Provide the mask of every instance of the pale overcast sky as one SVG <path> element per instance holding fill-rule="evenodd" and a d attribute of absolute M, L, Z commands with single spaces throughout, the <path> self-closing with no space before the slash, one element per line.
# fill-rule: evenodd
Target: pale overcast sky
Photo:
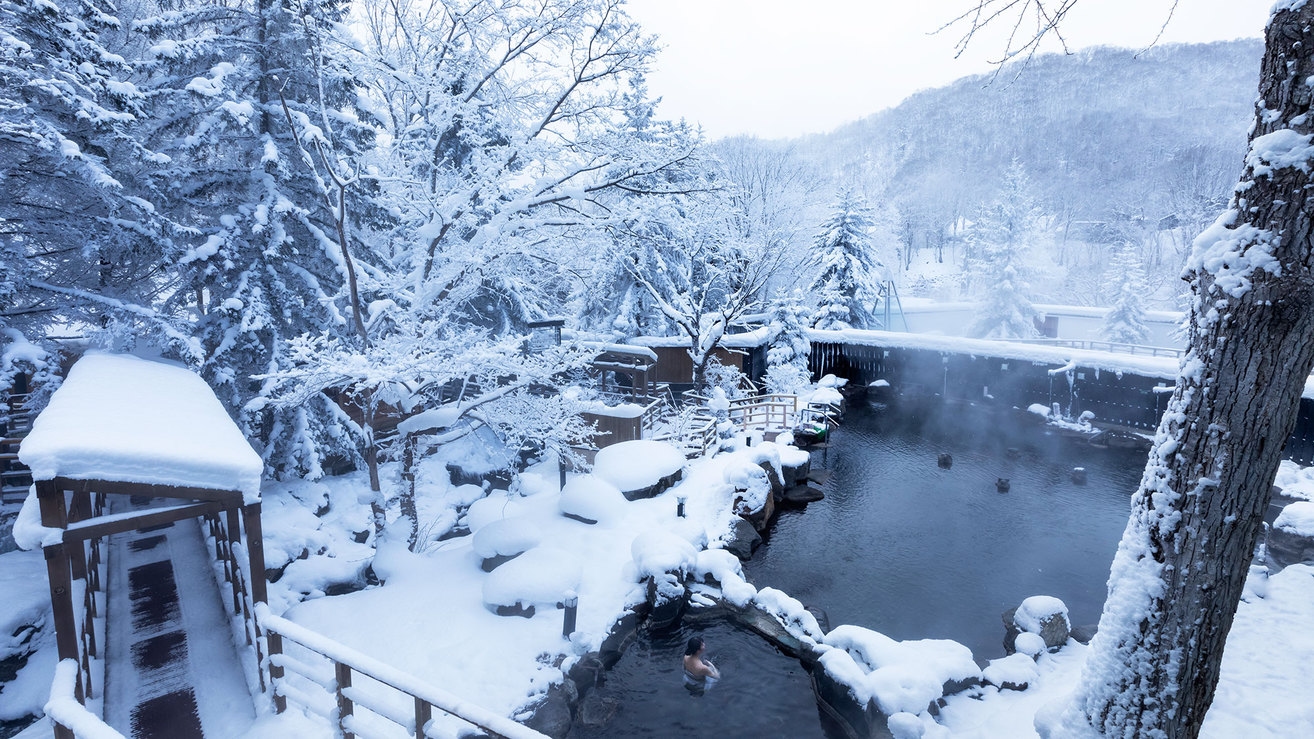
<path fill-rule="evenodd" d="M 822 132 L 894 105 L 917 90 L 940 86 L 964 76 L 991 71 L 988 60 L 998 58 L 1004 47 L 1002 32 L 978 37 L 960 60 L 953 57 L 960 31 L 933 32 L 968 5 L 972 0 L 943 0 L 927 4 L 912 0 L 629 0 L 629 14 L 661 39 L 664 49 L 649 80 L 650 94 L 664 98 L 660 115 L 700 122 L 711 139 L 743 133 L 772 138 Z M 1143 48 L 1151 43 L 1168 17 L 1174 0 L 1083 0 L 1076 5 L 1063 29 L 1072 50 L 1099 44 Z M 1159 43 L 1222 40 L 1260 36 L 1274 0 L 1181 0 Z"/>

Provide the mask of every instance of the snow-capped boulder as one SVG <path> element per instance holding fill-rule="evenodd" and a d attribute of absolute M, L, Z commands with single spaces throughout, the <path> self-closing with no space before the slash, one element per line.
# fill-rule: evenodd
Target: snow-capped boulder
<path fill-rule="evenodd" d="M 559 507 L 563 515 L 591 524 L 609 520 L 623 513 L 628 502 L 616 486 L 594 475 L 579 475 L 568 481 L 560 496 Z"/>
<path fill-rule="evenodd" d="M 1067 643 L 1071 629 L 1066 605 L 1059 599 L 1051 596 L 1033 596 L 1024 600 L 1019 606 L 1004 613 L 1003 619 L 1008 633 L 1005 638 L 1005 648 L 1011 655 L 1015 650 L 1015 639 L 1020 633 L 1025 632 L 1040 635 L 1048 649 L 1060 648 Z"/>
<path fill-rule="evenodd" d="M 1267 561 L 1272 571 L 1277 571 L 1292 564 L 1303 563 L 1314 563 L 1314 502 L 1306 501 L 1296 501 L 1284 507 L 1267 533 Z"/>
<path fill-rule="evenodd" d="M 1027 632 L 1021 632 L 1015 637 L 1013 646 L 1016 652 L 1034 659 L 1047 650 L 1047 646 L 1043 638 L 1038 634 Z"/>
<path fill-rule="evenodd" d="M 749 455 L 737 454 L 728 461 L 723 469 L 723 480 L 734 489 L 734 513 L 749 519 L 759 531 L 763 530 L 769 521 L 774 508 L 773 484 L 769 472 Z"/>
<path fill-rule="evenodd" d="M 495 520 L 477 530 L 472 539 L 472 550 L 484 560 L 484 569 L 489 572 L 509 560 L 538 545 L 541 541 L 541 534 L 538 527 L 529 516 L 518 516 L 510 518 Z"/>
<path fill-rule="evenodd" d="M 688 591 L 685 585 L 685 576 L 693 572 L 697 562 L 697 549 L 686 540 L 664 530 L 654 529 L 641 534 L 633 541 L 631 551 L 636 573 L 639 578 L 647 581 L 647 600 L 652 609 L 649 616 L 650 621 L 658 626 L 671 625 L 680 619 L 687 601 Z"/>
<path fill-rule="evenodd" d="M 1024 690 L 1039 677 L 1035 661 L 1028 655 L 1019 652 L 999 659 L 991 660 L 983 672 L 985 680 L 1003 690 Z M 1027 633 L 1022 636 L 1031 635 Z"/>
<path fill-rule="evenodd" d="M 600 450 L 595 457 L 593 472 L 595 476 L 616 486 L 628 500 L 652 497 L 662 492 L 680 479 L 687 460 L 681 451 L 668 443 L 650 440 L 634 440 L 617 443 Z"/>
<path fill-rule="evenodd" d="M 981 680 L 981 672 L 967 647 L 951 640 L 922 640 L 896 641 L 875 631 L 851 625 L 841 625 L 829 632 L 823 642 L 832 648 L 821 654 L 820 663 L 831 678 L 848 686 L 851 696 L 861 704 L 873 703 L 879 713 L 889 716 L 902 712 L 919 714 L 944 695 L 947 687 L 952 689 Z"/>
<path fill-rule="evenodd" d="M 893 739 L 921 739 L 925 734 L 925 726 L 920 716 L 907 712 L 899 712 L 889 717 L 887 726 Z"/>
<path fill-rule="evenodd" d="M 535 547 L 489 573 L 482 589 L 483 602 L 487 608 L 500 615 L 517 615 L 532 616 L 536 607 L 556 607 L 577 591 L 582 577 L 582 566 L 574 555 L 564 550 L 548 547 Z"/>

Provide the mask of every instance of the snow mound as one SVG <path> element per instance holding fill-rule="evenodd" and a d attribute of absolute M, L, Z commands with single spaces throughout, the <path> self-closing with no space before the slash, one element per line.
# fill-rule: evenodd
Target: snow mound
<path fill-rule="evenodd" d="M 827 374 L 818 380 L 817 387 L 824 388 L 839 388 L 845 386 L 848 382 L 848 380 L 843 378 L 839 378 L 832 374 Z"/>
<path fill-rule="evenodd" d="M 779 590 L 768 587 L 759 590 L 754 600 L 758 607 L 774 616 L 792 635 L 805 641 L 820 643 L 826 638 L 814 615 L 807 611 L 801 602 Z"/>
<path fill-rule="evenodd" d="M 582 577 L 582 566 L 573 554 L 562 549 L 539 547 L 527 551 L 517 558 L 502 565 L 489 574 L 483 585 L 482 594 L 484 604 L 489 608 L 540 605 L 555 606 L 577 591 Z"/>
<path fill-rule="evenodd" d="M 674 572 L 688 573 L 694 570 L 698 557 L 697 549 L 685 539 L 663 530 L 650 530 L 639 535 L 632 543 L 631 550 L 637 576 L 643 578 Z"/>
<path fill-rule="evenodd" d="M 700 580 L 709 576 L 720 584 L 722 595 L 726 600 L 739 607 L 745 607 L 757 594 L 757 589 L 744 579 L 740 559 L 724 549 L 708 549 L 698 552 L 693 569 L 693 575 Z"/>
<path fill-rule="evenodd" d="M 1274 522 L 1274 527 L 1297 536 L 1306 537 L 1314 537 L 1314 502 L 1306 501 L 1298 501 L 1285 506 Z"/>
<path fill-rule="evenodd" d="M 997 687 L 1004 688 L 1006 684 L 1015 689 L 1033 684 L 1038 678 L 1039 674 L 1034 660 L 1029 656 L 1020 652 L 1003 658 L 991 660 L 988 665 L 982 672 L 984 679 Z"/>
<path fill-rule="evenodd" d="M 608 446 L 597 453 L 592 474 L 614 485 L 622 491 L 638 490 L 655 485 L 662 479 L 680 471 L 687 464 L 684 454 L 673 446 L 664 442 L 648 440 L 632 440 Z"/>
<path fill-rule="evenodd" d="M 762 510 L 771 494 L 771 485 L 767 472 L 748 455 L 738 454 L 728 460 L 723 469 L 723 480 L 739 492 L 738 496 L 743 499 L 742 507 L 737 507 L 735 511 L 738 515 Z"/>
<path fill-rule="evenodd" d="M 1047 646 L 1043 637 L 1036 633 L 1028 632 L 1022 632 L 1017 635 L 1014 640 L 1014 648 L 1017 652 L 1028 656 L 1034 659 L 1038 655 L 1047 651 Z"/>
<path fill-rule="evenodd" d="M 512 556 L 520 554 L 538 545 L 541 541 L 542 537 L 536 522 L 526 515 L 493 521 L 480 528 L 472 537 L 472 549 L 480 557 L 486 559 L 501 556 Z"/>
<path fill-rule="evenodd" d="M 1283 460 L 1280 465 L 1274 484 L 1280 488 L 1283 494 L 1289 497 L 1314 500 L 1314 467 L 1303 467 L 1289 460 Z"/>
<path fill-rule="evenodd" d="M 1037 415 L 1043 418 L 1048 418 L 1050 414 L 1050 409 L 1047 405 L 1039 403 L 1033 403 L 1026 408 L 1027 412 Z"/>
<path fill-rule="evenodd" d="M 820 387 L 806 398 L 807 403 L 815 405 L 823 405 L 840 406 L 843 402 L 843 396 L 839 391 L 832 387 Z"/>
<path fill-rule="evenodd" d="M 597 522 L 608 521 L 624 512 L 627 501 L 616 486 L 593 475 L 580 475 L 568 481 L 560 496 L 559 505 L 561 513 Z"/>
<path fill-rule="evenodd" d="M 945 682 L 980 679 L 981 674 L 968 647 L 950 640 L 916 640 L 899 642 L 875 631 L 852 625 L 840 625 L 825 636 L 824 643 L 833 648 L 822 654 L 821 663 L 831 676 L 848 685 L 854 696 L 863 702 L 875 701 L 880 711 L 888 715 L 903 712 L 918 714 L 926 710 L 930 703 L 942 697 Z"/>
<path fill-rule="evenodd" d="M 899 712 L 889 717 L 887 724 L 889 730 L 894 739 L 920 739 L 924 736 L 925 728 L 921 720 L 917 715 L 907 712 Z"/>
<path fill-rule="evenodd" d="M 1042 631 L 1042 623 L 1057 614 L 1061 614 L 1066 621 L 1068 614 L 1068 610 L 1065 604 L 1058 598 L 1043 595 L 1027 597 L 1017 609 L 1014 616 L 1014 623 L 1020 629 L 1027 632 L 1038 634 Z"/>

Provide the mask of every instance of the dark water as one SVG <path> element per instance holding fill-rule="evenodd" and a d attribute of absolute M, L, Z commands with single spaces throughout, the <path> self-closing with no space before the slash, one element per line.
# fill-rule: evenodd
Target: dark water
<path fill-rule="evenodd" d="M 967 645 L 981 662 L 1004 655 L 1001 613 L 1032 595 L 1052 595 L 1066 602 L 1074 625 L 1096 623 L 1102 606 L 1109 567 L 1129 512 L 1129 500 L 1144 467 L 1145 452 L 1094 448 L 1083 439 L 1063 438 L 1020 411 L 997 413 L 967 406 L 943 406 L 937 403 L 889 410 L 863 404 L 850 410 L 825 457 L 814 452 L 814 468 L 830 470 L 825 500 L 781 513 L 745 571 L 756 587 L 772 586 L 828 612 L 832 627 L 846 622 L 874 629 L 897 639 L 950 638 Z M 708 625 L 690 623 L 669 634 L 643 635 L 629 648 L 591 700 L 609 720 L 577 721 L 569 736 L 578 739 L 621 737 L 826 737 L 805 669 L 757 636 L 723 621 Z M 691 697 L 680 683 L 682 649 L 689 636 L 702 635 L 724 679 L 701 697 Z M 1086 485 L 1071 482 L 1072 467 L 1087 468 Z M 945 451 L 953 456 L 952 469 L 939 469 L 936 457 Z M 1007 494 L 995 489 L 999 477 L 1011 480 Z"/>
<path fill-rule="evenodd" d="M 766 543 L 744 567 L 749 578 L 757 587 L 771 586 L 827 611 L 832 626 L 847 623 L 868 627 L 897 639 L 950 638 L 969 646 L 979 662 L 1003 655 L 1001 613 L 1032 595 L 1052 595 L 1066 602 L 1073 625 L 1097 623 L 1105 596 L 1108 571 L 1147 457 L 1143 451 L 1095 448 L 1084 440 L 1062 437 L 1019 411 L 996 412 L 938 403 L 888 411 L 864 403 L 852 409 L 834 437 L 825 462 L 814 452 L 814 465 L 833 472 L 824 488 L 827 498 L 800 511 L 785 511 L 775 522 Z M 1072 467 L 1086 467 L 1088 484 L 1078 485 L 1071 480 Z M 937 467 L 937 455 L 946 452 L 954 456 L 951 470 Z M 996 479 L 1010 478 L 1008 493 L 997 492 Z"/>
<path fill-rule="evenodd" d="M 626 650 L 619 662 L 606 675 L 606 684 L 593 689 L 580 708 L 580 715 L 568 736 L 572 739 L 613 739 L 617 737 L 780 737 L 824 737 L 809 677 L 798 661 L 783 654 L 761 638 L 722 620 L 705 624 L 687 624 L 666 634 L 644 634 Z M 691 695 L 681 684 L 683 650 L 690 636 L 700 636 L 707 641 L 707 654 L 722 674 L 722 679 L 700 696 Z M 592 715 L 600 718 L 587 725 L 583 719 Z M 600 720 L 615 709 L 609 720 Z"/>

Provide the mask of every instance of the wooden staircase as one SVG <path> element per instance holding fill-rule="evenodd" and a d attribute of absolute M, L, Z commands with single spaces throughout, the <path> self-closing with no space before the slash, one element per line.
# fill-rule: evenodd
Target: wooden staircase
<path fill-rule="evenodd" d="M 18 460 L 18 450 L 22 440 L 31 429 L 32 420 L 30 411 L 26 409 L 27 394 L 11 394 L 9 399 L 10 411 L 6 422 L 0 424 L 0 503 L 20 505 L 26 497 L 32 482 L 30 470 Z"/>

